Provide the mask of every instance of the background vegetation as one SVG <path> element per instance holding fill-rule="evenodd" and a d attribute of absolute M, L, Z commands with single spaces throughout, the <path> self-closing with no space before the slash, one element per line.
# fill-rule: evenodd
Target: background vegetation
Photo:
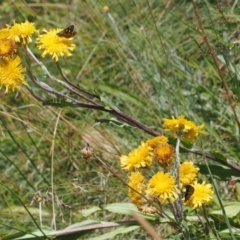
<path fill-rule="evenodd" d="M 239 107 L 238 98 L 240 90 L 239 34 L 240 6 L 239 1 L 212 1 L 196 0 L 194 6 L 193 1 L 120 0 L 116 1 L 102 0 L 70 1 L 1 1 L 0 14 L 0 25 L 11 24 L 14 19 L 18 22 L 28 19 L 40 29 L 61 28 L 74 24 L 77 32 L 74 42 L 77 46 L 72 56 L 61 59 L 59 63 L 63 71 L 73 83 L 99 94 L 108 102 L 155 130 L 161 132 L 162 119 L 183 114 L 189 119 L 199 124 L 204 123 L 206 128 L 206 134 L 198 145 L 204 151 L 220 152 L 237 165 L 239 161 Z M 57 229 L 62 229 L 72 224 L 86 220 L 115 221 L 133 219 L 129 216 L 116 214 L 111 211 L 99 210 L 112 203 L 128 203 L 127 188 L 107 169 L 96 158 L 84 159 L 80 151 L 88 142 L 98 156 L 122 179 L 126 179 L 126 174 L 120 169 L 118 161 L 120 154 L 125 154 L 151 136 L 140 129 L 115 124 L 108 113 L 83 108 L 44 106 L 24 90 L 6 95 L 1 90 L 0 119 L 0 174 L 1 188 L 0 207 L 1 211 L 0 236 L 11 239 L 37 229 L 36 221 L 39 225 L 39 202 L 32 201 L 37 191 L 46 202 L 42 207 L 42 221 L 44 226 L 51 227 L 52 215 L 50 187 L 51 159 L 54 158 L 54 189 L 59 200 L 57 208 Z M 236 210 L 236 214 L 231 218 L 234 227 L 239 228 L 239 205 L 234 204 L 239 199 L 238 182 L 234 186 L 234 191 L 230 191 L 226 182 L 231 175 L 238 177 L 240 172 L 232 172 L 227 177 L 221 168 L 215 175 L 222 199 Z M 49 57 L 42 59 L 34 38 L 30 48 L 47 67 L 53 76 L 61 78 L 56 66 Z M 66 91 L 55 85 L 47 78 L 38 66 L 31 64 L 36 78 L 61 91 Z M 119 235 L 114 239 L 146 239 L 146 233 L 141 228 L 126 235 Z M 52 98 L 36 87 L 29 79 L 28 85 L 39 95 L 46 99 Z M 186 158 L 193 159 L 201 165 L 202 159 L 194 154 L 186 154 Z M 219 163 L 208 160 L 213 171 Z M 99 207 L 89 215 L 81 211 Z M 219 215 L 219 231 L 224 229 Z M 107 230 L 92 233 L 96 237 Z M 110 11 L 104 11 L 104 6 L 108 6 Z M 196 8 L 199 14 L 199 19 L 196 14 Z M 206 35 L 204 39 L 202 28 Z M 219 207 L 215 201 L 215 208 Z M 16 232 L 20 234 L 13 237 Z"/>

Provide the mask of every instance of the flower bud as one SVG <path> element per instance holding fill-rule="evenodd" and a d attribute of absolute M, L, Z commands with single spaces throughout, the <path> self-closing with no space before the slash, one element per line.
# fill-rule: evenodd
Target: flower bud
<path fill-rule="evenodd" d="M 92 156 L 93 152 L 92 148 L 90 147 L 88 143 L 87 143 L 85 147 L 81 150 L 81 153 L 83 157 L 84 158 L 88 159 L 89 158 Z"/>

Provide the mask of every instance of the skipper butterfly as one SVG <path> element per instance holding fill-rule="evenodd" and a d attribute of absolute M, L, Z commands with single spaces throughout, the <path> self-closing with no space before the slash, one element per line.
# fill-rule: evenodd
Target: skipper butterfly
<path fill-rule="evenodd" d="M 188 201 L 193 194 L 195 190 L 194 187 L 193 187 L 190 185 L 186 185 L 185 200 L 185 202 Z"/>
<path fill-rule="evenodd" d="M 74 25 L 72 25 L 68 27 L 56 34 L 60 37 L 69 38 L 70 38 L 75 36 L 77 32 L 75 31 L 74 30 Z"/>

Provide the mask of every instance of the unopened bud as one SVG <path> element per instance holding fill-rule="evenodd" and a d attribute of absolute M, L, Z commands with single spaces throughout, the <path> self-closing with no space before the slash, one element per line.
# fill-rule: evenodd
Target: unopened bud
<path fill-rule="evenodd" d="M 102 9 L 104 13 L 109 11 L 109 7 L 106 5 L 102 7 Z"/>
<path fill-rule="evenodd" d="M 91 147 L 90 147 L 88 143 L 87 143 L 85 147 L 81 150 L 81 155 L 82 153 L 83 158 L 87 158 L 87 159 L 91 157 L 93 153 L 93 151 Z"/>

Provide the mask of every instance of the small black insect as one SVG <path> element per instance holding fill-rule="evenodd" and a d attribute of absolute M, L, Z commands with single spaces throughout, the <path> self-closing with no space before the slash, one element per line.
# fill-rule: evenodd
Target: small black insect
<path fill-rule="evenodd" d="M 70 38 L 75 36 L 77 32 L 75 31 L 74 30 L 74 25 L 72 25 L 68 27 L 56 34 L 60 37 L 69 38 Z"/>
<path fill-rule="evenodd" d="M 189 185 L 186 185 L 185 200 L 185 202 L 188 201 L 193 194 L 195 190 L 193 186 Z"/>

